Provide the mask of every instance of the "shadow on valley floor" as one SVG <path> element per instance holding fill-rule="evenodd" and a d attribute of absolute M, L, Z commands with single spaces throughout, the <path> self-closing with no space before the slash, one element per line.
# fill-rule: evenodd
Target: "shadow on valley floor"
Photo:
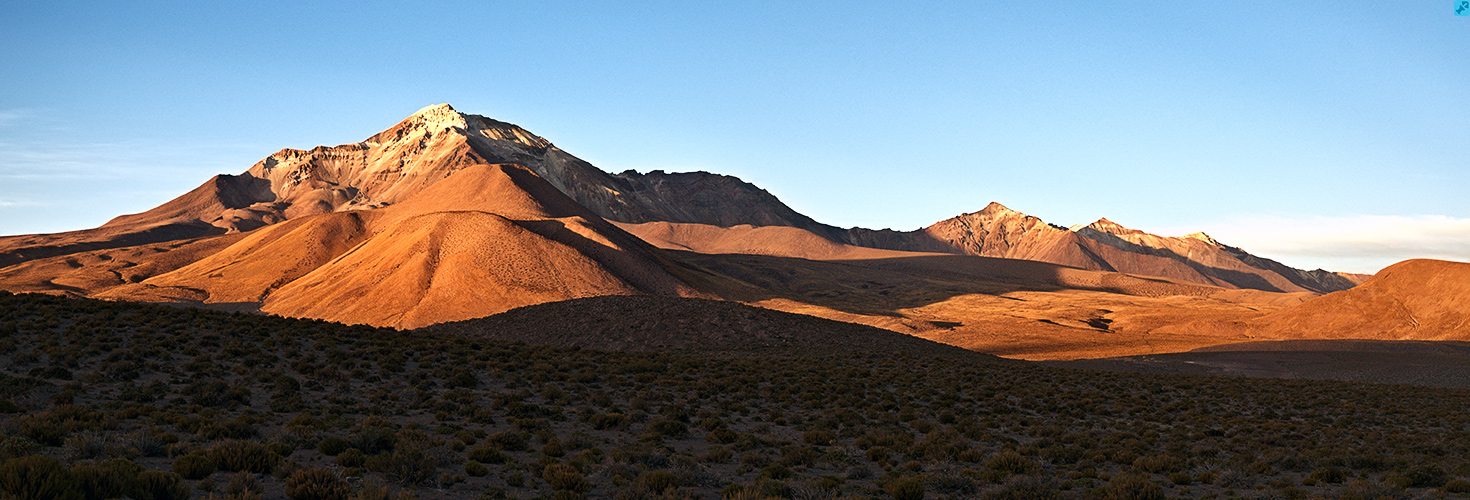
<path fill-rule="evenodd" d="M 682 251 L 669 251 L 681 259 L 749 286 L 716 291 L 729 298 L 749 302 L 780 298 L 794 300 L 857 314 L 898 316 L 898 311 L 939 303 L 960 295 L 983 294 L 996 296 L 1019 291 L 1050 292 L 1069 290 L 1084 290 L 1143 297 L 1184 296 L 1208 296 L 1219 288 L 1109 272 L 1083 270 L 1042 262 L 958 255 L 933 255 L 857 260 L 819 261 L 796 258 L 737 254 L 704 254 Z"/>
<path fill-rule="evenodd" d="M 1125 372 L 1194 374 L 1406 384 L 1467 389 L 1470 385 L 1470 342 L 1444 341 L 1311 340 L 1297 341 L 1263 341 L 1207 347 L 1180 353 L 1085 360 L 1042 362 L 1051 366 Z"/>
<path fill-rule="evenodd" d="M 437 324 L 415 331 L 429 334 L 519 342 L 536 345 L 623 351 L 678 353 L 702 356 L 776 358 L 874 353 L 899 353 L 980 362 L 1010 362 L 1000 358 L 878 328 L 761 308 L 734 302 L 692 298 L 652 296 L 600 296 L 526 306 L 484 318 Z"/>

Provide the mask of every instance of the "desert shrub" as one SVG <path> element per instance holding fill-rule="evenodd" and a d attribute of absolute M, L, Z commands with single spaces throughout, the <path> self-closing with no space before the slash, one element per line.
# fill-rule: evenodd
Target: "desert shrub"
<path fill-rule="evenodd" d="M 1139 471 L 1154 474 L 1158 474 L 1175 471 L 1177 466 L 1181 461 L 1178 459 L 1165 455 L 1149 455 L 1151 456 L 1141 457 L 1133 461 L 1133 468 Z"/>
<path fill-rule="evenodd" d="M 199 480 L 212 474 L 216 469 L 216 463 L 203 453 L 192 453 L 177 458 L 172 465 L 172 471 L 188 480 Z"/>
<path fill-rule="evenodd" d="M 367 458 L 365 454 L 356 448 L 350 448 L 337 454 L 335 460 L 340 466 L 347 467 L 362 467 L 366 462 Z"/>
<path fill-rule="evenodd" d="M 255 473 L 270 473 L 281 458 L 270 450 L 264 445 L 255 442 L 230 440 L 218 443 L 211 448 L 207 455 L 219 469 L 228 472 L 241 471 Z"/>
<path fill-rule="evenodd" d="M 824 446 L 833 444 L 837 438 L 836 434 L 831 431 L 823 430 L 814 430 L 805 432 L 802 436 L 802 441 L 808 444 Z"/>
<path fill-rule="evenodd" d="M 1000 453 L 986 462 L 985 467 L 991 470 L 1011 474 L 1026 474 L 1032 472 L 1038 468 L 1037 464 L 1028 458 L 1014 451 L 1008 450 Z"/>
<path fill-rule="evenodd" d="M 615 429 L 625 429 L 630 421 L 626 415 L 619 413 L 599 414 L 588 416 L 588 423 L 598 430 Z"/>
<path fill-rule="evenodd" d="M 553 436 L 541 449 L 542 453 L 551 457 L 560 457 L 565 455 L 565 451 L 559 439 Z"/>
<path fill-rule="evenodd" d="M 716 445 L 712 447 L 704 453 L 695 458 L 701 462 L 716 463 L 723 463 L 727 461 L 733 456 L 733 452 L 728 448 Z"/>
<path fill-rule="evenodd" d="M 465 463 L 465 471 L 469 476 L 476 477 L 483 477 L 489 474 L 489 468 L 481 462 L 470 460 Z"/>
<path fill-rule="evenodd" d="M 706 436 L 705 440 L 712 443 L 723 444 L 728 444 L 736 442 L 739 438 L 739 433 L 728 428 L 724 428 L 722 427 L 709 432 Z"/>
<path fill-rule="evenodd" d="M 1454 479 L 1446 482 L 1442 489 L 1445 491 L 1451 493 L 1461 494 L 1470 493 L 1470 481 L 1463 479 Z"/>
<path fill-rule="evenodd" d="M 895 500 L 922 500 L 925 495 L 924 483 L 921 478 L 913 477 L 893 479 L 883 486 L 883 490 L 891 497 Z"/>
<path fill-rule="evenodd" d="M 45 448 L 43 445 L 29 438 L 22 436 L 0 436 L 0 462 L 29 455 L 34 454 Z"/>
<path fill-rule="evenodd" d="M 417 446 L 399 446 L 391 452 L 383 453 L 366 458 L 366 469 L 382 474 L 390 480 L 406 485 L 416 485 L 426 482 L 433 477 L 438 464 L 436 459 Z"/>
<path fill-rule="evenodd" d="M 366 454 L 372 455 L 392 450 L 396 443 L 396 434 L 390 422 L 367 419 L 348 436 L 349 445 L 360 450 Z"/>
<path fill-rule="evenodd" d="M 1328 467 L 1317 469 L 1310 473 L 1308 479 L 1318 482 L 1334 484 L 1340 484 L 1346 481 L 1348 477 L 1347 471 L 1338 467 Z"/>
<path fill-rule="evenodd" d="M 657 433 L 663 436 L 678 438 L 687 435 L 688 431 L 687 425 L 677 420 L 665 419 L 661 419 L 651 421 L 647 427 L 648 431 Z"/>
<path fill-rule="evenodd" d="M 519 433 L 507 431 L 503 431 L 489 435 L 486 439 L 487 443 L 506 451 L 525 451 L 527 448 L 527 443 L 524 437 Z"/>
<path fill-rule="evenodd" d="M 794 476 L 794 473 L 788 468 L 778 464 L 772 464 L 762 469 L 760 473 L 760 477 L 781 480 L 789 479 Z"/>
<path fill-rule="evenodd" d="M 1103 489 L 1103 500 L 1164 500 L 1165 494 L 1162 487 L 1152 481 L 1146 476 L 1138 474 L 1125 474 L 1115 475 Z"/>
<path fill-rule="evenodd" d="M 507 462 L 507 457 L 500 449 L 490 446 L 482 446 L 471 449 L 466 455 L 468 460 L 484 463 L 501 464 Z"/>
<path fill-rule="evenodd" d="M 20 434 L 47 446 L 62 446 L 66 437 L 74 432 L 99 429 L 104 419 L 102 413 L 71 404 L 59 404 L 41 413 L 19 417 L 16 422 Z"/>
<path fill-rule="evenodd" d="M 74 474 L 55 458 L 32 455 L 8 460 L 0 465 L 0 498 L 12 498 L 24 500 L 83 500 L 80 486 Z"/>
<path fill-rule="evenodd" d="M 158 471 L 143 471 L 130 484 L 128 496 L 136 500 L 186 500 L 190 498 L 190 490 L 179 475 L 170 472 Z"/>
<path fill-rule="evenodd" d="M 446 380 L 446 387 L 451 388 L 473 388 L 478 385 L 478 381 L 472 373 L 466 370 L 457 371 L 457 372 Z"/>
<path fill-rule="evenodd" d="M 1392 499 L 1400 498 L 1404 497 L 1402 489 L 1390 485 L 1378 484 L 1362 480 L 1355 480 L 1349 483 L 1347 487 L 1343 489 L 1341 496 L 1342 500 L 1369 500 Z"/>
<path fill-rule="evenodd" d="M 650 492 L 658 494 L 677 487 L 680 482 L 679 477 L 673 472 L 666 470 L 652 470 L 642 473 L 637 480 L 638 485 Z"/>
<path fill-rule="evenodd" d="M 65 438 L 63 446 L 63 453 L 68 460 L 85 460 L 99 457 L 103 455 L 111 442 L 107 435 L 97 431 L 85 431 L 77 433 Z"/>
<path fill-rule="evenodd" d="M 1412 467 L 1402 475 L 1408 481 L 1406 487 L 1422 488 L 1425 487 L 1442 487 L 1448 480 L 1446 471 L 1438 465 L 1434 464 L 1425 464 Z"/>
<path fill-rule="evenodd" d="M 986 500 L 1057 500 L 1061 498 L 1060 486 L 1052 479 L 1029 475 L 1012 476 L 999 489 L 992 491 L 985 495 Z"/>
<path fill-rule="evenodd" d="M 122 497 L 128 490 L 129 485 L 144 469 L 140 466 L 125 459 L 115 459 L 96 464 L 80 464 L 73 466 L 72 471 L 75 476 L 84 498 L 88 500 L 98 500 Z"/>
<path fill-rule="evenodd" d="M 294 500 L 346 500 L 350 492 L 348 483 L 329 470 L 317 468 L 298 469 L 285 480 L 285 491 L 287 496 Z"/>
<path fill-rule="evenodd" d="M 1169 474 L 1169 480 L 1176 485 L 1186 486 L 1192 484 L 1194 479 L 1189 473 L 1180 471 L 1182 472 L 1176 472 Z"/>
<path fill-rule="evenodd" d="M 551 464 L 543 470 L 542 477 L 554 491 L 571 491 L 579 493 L 584 493 L 591 487 L 578 470 L 571 466 L 563 464 Z"/>

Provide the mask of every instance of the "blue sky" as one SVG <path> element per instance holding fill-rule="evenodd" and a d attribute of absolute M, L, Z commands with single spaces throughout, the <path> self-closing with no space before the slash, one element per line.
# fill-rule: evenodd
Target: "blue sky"
<path fill-rule="evenodd" d="M 1299 267 L 1368 272 L 1407 257 L 1470 258 L 1470 17 L 1455 17 L 1449 0 L 1397 2 L 647 2 L 322 2 L 41 2 L 18 0 L 0 6 L 0 235 L 94 227 L 119 214 L 147 210 L 221 173 L 238 173 L 274 150 L 360 141 L 426 105 L 447 101 L 462 111 L 517 123 L 606 170 L 704 170 L 734 175 L 768 189 L 799 211 L 833 225 L 913 229 L 996 201 L 1059 225 L 1086 223 L 1103 216 L 1128 226 L 1169 235 L 1205 230 L 1222 241 Z"/>

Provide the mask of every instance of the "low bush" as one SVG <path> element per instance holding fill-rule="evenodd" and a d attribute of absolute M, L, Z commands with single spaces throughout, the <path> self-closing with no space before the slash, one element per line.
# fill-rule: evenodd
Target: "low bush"
<path fill-rule="evenodd" d="M 680 482 L 679 477 L 673 472 L 666 470 L 651 470 L 640 475 L 637 481 L 638 485 L 648 491 L 655 494 L 660 494 L 677 487 Z"/>
<path fill-rule="evenodd" d="M 348 450 L 350 446 L 347 440 L 342 438 L 333 436 L 322 439 L 318 444 L 317 450 L 324 455 L 331 456 L 336 456 L 344 451 Z"/>
<path fill-rule="evenodd" d="M 178 474 L 161 471 L 143 471 L 130 484 L 128 496 L 136 500 L 188 500 L 190 496 L 190 489 Z"/>
<path fill-rule="evenodd" d="M 570 491 L 580 493 L 584 493 L 590 488 L 589 484 L 577 469 L 571 466 L 563 464 L 551 464 L 543 470 L 542 477 L 554 491 Z"/>
<path fill-rule="evenodd" d="M 32 455 L 8 460 L 0 465 L 0 498 L 30 499 L 41 500 L 47 499 L 64 500 L 83 500 L 82 490 L 74 474 L 55 458 L 36 455 Z"/>
<path fill-rule="evenodd" d="M 1165 492 L 1161 486 L 1149 480 L 1147 476 L 1139 474 L 1120 474 L 1111 478 L 1102 491 L 1104 500 L 1165 500 Z"/>
<path fill-rule="evenodd" d="M 803 442 L 813 445 L 825 446 L 833 444 L 837 438 L 836 434 L 830 431 L 824 430 L 814 430 L 805 432 L 802 436 Z"/>
<path fill-rule="evenodd" d="M 230 472 L 241 471 L 255 473 L 270 473 L 280 459 L 279 455 L 272 452 L 264 445 L 255 442 L 230 440 L 218 443 L 210 449 L 207 455 L 215 464 L 219 470 Z"/>
<path fill-rule="evenodd" d="M 178 457 L 174 462 L 172 466 L 173 472 L 178 474 L 186 479 L 193 480 L 198 480 L 208 476 L 214 473 L 217 467 L 214 461 L 207 456 L 201 453 L 195 453 Z"/>
<path fill-rule="evenodd" d="M 1038 468 L 1037 464 L 1028 458 L 1014 451 L 1004 451 L 984 463 L 986 468 L 994 471 L 1011 474 L 1026 474 L 1032 472 Z"/>
<path fill-rule="evenodd" d="M 895 500 L 922 500 L 925 495 L 925 491 L 923 479 L 915 477 L 908 477 L 906 478 L 900 478 L 889 481 L 883 488 L 886 493 Z"/>
<path fill-rule="evenodd" d="M 97 500 L 118 498 L 127 493 L 129 485 L 145 468 L 125 459 L 115 459 L 96 464 L 79 464 L 72 467 L 72 471 L 75 476 L 84 497 L 89 500 Z"/>
<path fill-rule="evenodd" d="M 367 458 L 364 453 L 355 448 L 350 448 L 337 454 L 335 460 L 337 464 L 343 467 L 362 467 L 366 462 Z"/>
<path fill-rule="evenodd" d="M 285 480 L 285 492 L 288 497 L 294 500 L 346 500 L 351 492 L 348 483 L 331 471 L 319 468 L 298 469 Z"/>
<path fill-rule="evenodd" d="M 423 483 L 434 477 L 434 473 L 438 465 L 437 460 L 421 449 L 415 446 L 399 446 L 391 452 L 378 454 L 367 458 L 365 465 L 368 470 L 382 474 L 390 480 L 405 485 L 415 485 Z"/>
<path fill-rule="evenodd" d="M 472 449 L 466 454 L 466 458 L 471 461 L 494 464 L 502 464 L 506 462 L 507 458 L 505 454 L 499 449 L 491 446 L 481 446 Z"/>

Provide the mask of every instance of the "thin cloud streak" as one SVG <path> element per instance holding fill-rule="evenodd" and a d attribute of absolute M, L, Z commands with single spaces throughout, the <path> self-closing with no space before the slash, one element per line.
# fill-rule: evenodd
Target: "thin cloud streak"
<path fill-rule="evenodd" d="M 1242 216 L 1206 226 L 1206 232 L 1223 243 L 1241 248 L 1254 254 L 1275 259 L 1296 267 L 1319 268 L 1345 272 L 1374 273 L 1384 267 L 1406 259 L 1425 258 L 1470 262 L 1470 219 L 1439 215 L 1355 215 L 1342 217 L 1312 216 L 1291 217 L 1281 216 Z"/>

